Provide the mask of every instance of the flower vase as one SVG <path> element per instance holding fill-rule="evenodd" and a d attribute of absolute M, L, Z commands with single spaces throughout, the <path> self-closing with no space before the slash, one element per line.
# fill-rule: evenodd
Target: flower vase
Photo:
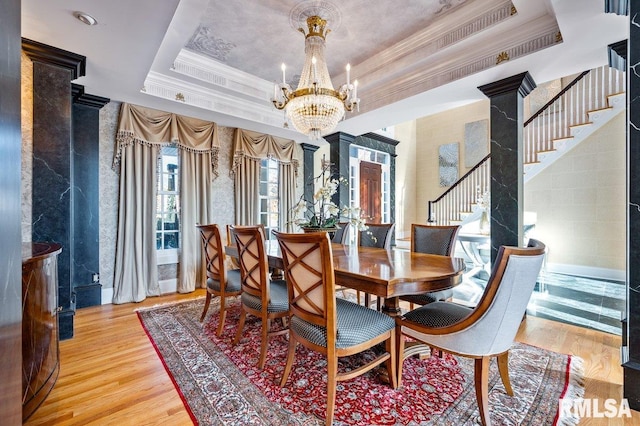
<path fill-rule="evenodd" d="M 329 235 L 330 239 L 333 239 L 338 228 L 336 227 L 327 228 L 311 227 L 300 227 L 303 229 L 304 233 L 321 232 L 327 232 Z"/>
<path fill-rule="evenodd" d="M 483 210 L 480 219 L 479 227 L 480 231 L 481 234 L 488 235 L 490 232 L 490 223 L 489 216 L 487 210 Z"/>

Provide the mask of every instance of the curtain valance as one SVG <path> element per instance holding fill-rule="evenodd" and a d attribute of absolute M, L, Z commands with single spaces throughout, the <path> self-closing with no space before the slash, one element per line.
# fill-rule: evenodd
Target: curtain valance
<path fill-rule="evenodd" d="M 135 143 L 139 143 L 147 145 L 157 145 L 176 144 L 178 148 L 199 154 L 211 153 L 211 165 L 213 173 L 217 176 L 219 148 L 218 133 L 216 123 L 139 106 L 123 103 L 121 107 L 116 140 L 116 149 L 114 154 L 113 169 L 118 166 L 124 148 Z"/>
<path fill-rule="evenodd" d="M 296 145 L 295 141 L 256 132 L 240 129 L 236 129 L 234 140 L 234 153 L 233 166 L 231 172 L 235 173 L 243 157 L 248 157 L 254 159 L 273 158 L 281 163 L 290 164 L 293 168 L 297 177 L 299 161 L 296 154 Z"/>

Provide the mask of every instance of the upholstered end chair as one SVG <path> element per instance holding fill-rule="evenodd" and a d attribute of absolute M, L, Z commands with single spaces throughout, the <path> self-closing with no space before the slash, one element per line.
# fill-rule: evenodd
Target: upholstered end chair
<path fill-rule="evenodd" d="M 507 394 L 513 395 L 508 372 L 508 353 L 519 327 L 542 266 L 546 246 L 538 240 L 530 239 L 528 248 L 501 246 L 498 252 L 492 273 L 484 292 L 477 306 L 472 309 L 449 302 L 435 302 L 418 308 L 396 318 L 399 356 L 398 385 L 402 380 L 402 367 L 405 354 L 405 336 L 439 350 L 475 359 L 475 379 L 476 395 L 482 424 L 490 425 L 488 398 L 488 385 L 489 363 L 491 357 L 497 357 L 499 372 Z"/>
<path fill-rule="evenodd" d="M 411 231 L 411 251 L 415 252 L 440 255 L 448 256 L 452 256 L 455 249 L 456 240 L 461 227 L 456 225 L 450 226 L 434 226 L 419 224 L 412 224 Z M 400 299 L 411 303 L 411 309 L 413 309 L 413 305 L 426 305 L 433 302 L 451 300 L 453 296 L 453 289 L 444 290 L 419 294 L 402 296 Z"/>
<path fill-rule="evenodd" d="M 382 224 L 366 223 L 368 229 L 364 231 L 359 231 L 358 236 L 358 245 L 362 247 L 367 247 L 382 248 L 388 250 L 391 248 L 392 238 L 395 227 L 395 223 L 384 223 Z M 369 293 L 365 293 L 364 300 L 365 306 L 370 306 L 371 300 L 371 296 Z M 377 306 L 377 310 L 381 310 L 382 300 L 379 296 L 376 302 Z M 360 304 L 360 290 L 357 293 L 357 300 Z"/>

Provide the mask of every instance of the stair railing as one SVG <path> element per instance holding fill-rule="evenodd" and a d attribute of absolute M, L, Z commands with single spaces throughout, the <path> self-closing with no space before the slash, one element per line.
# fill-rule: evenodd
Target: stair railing
<path fill-rule="evenodd" d="M 524 143 L 524 163 L 526 164 L 538 162 L 538 153 L 546 152 L 555 150 L 554 141 L 571 137 L 571 127 L 588 123 L 588 112 L 608 108 L 608 97 L 613 94 L 623 93 L 625 89 L 625 80 L 624 73 L 616 69 L 604 66 L 582 73 L 524 123 L 523 139 Z"/>
<path fill-rule="evenodd" d="M 624 73 L 608 66 L 604 66 L 580 74 L 525 122 L 523 134 L 524 146 L 524 164 L 538 162 L 538 153 L 553 150 L 554 140 L 571 137 L 571 127 L 586 123 L 588 119 L 588 112 L 608 108 L 608 96 L 625 92 L 625 80 Z M 479 193 L 489 190 L 490 174 L 490 153 L 435 200 L 428 202 L 427 223 L 445 225 L 462 219 L 461 213 L 471 212 Z"/>
<path fill-rule="evenodd" d="M 490 153 L 477 164 L 441 195 L 436 200 L 428 202 L 428 209 L 427 222 L 433 224 L 448 224 L 452 221 L 456 220 L 460 220 L 460 212 L 472 212 L 472 206 L 476 201 L 478 193 L 484 193 L 489 189 L 490 175 Z M 438 209 L 434 212 L 433 205 L 438 203 Z"/>

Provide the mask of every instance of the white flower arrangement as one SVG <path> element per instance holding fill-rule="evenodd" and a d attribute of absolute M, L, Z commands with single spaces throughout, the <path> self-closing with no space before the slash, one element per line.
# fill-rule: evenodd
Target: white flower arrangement
<path fill-rule="evenodd" d="M 292 210 L 294 219 L 293 222 L 302 228 L 308 228 L 329 229 L 338 228 L 339 221 L 347 221 L 359 231 L 366 231 L 368 228 L 362 215 L 360 207 L 350 207 L 344 206 L 340 208 L 331 200 L 332 196 L 337 193 L 340 184 L 346 183 L 346 179 L 342 177 L 338 179 L 331 179 L 327 177 L 331 164 L 323 159 L 321 165 L 321 173 L 313 181 L 307 184 L 311 185 L 319 181 L 322 185 L 315 193 L 313 197 L 313 201 L 308 201 L 302 197 Z"/>
<path fill-rule="evenodd" d="M 485 190 L 484 192 L 481 192 L 481 189 L 478 185 L 476 193 L 476 204 L 477 206 L 485 211 L 489 211 L 491 206 L 490 201 L 490 194 L 489 190 Z"/>

